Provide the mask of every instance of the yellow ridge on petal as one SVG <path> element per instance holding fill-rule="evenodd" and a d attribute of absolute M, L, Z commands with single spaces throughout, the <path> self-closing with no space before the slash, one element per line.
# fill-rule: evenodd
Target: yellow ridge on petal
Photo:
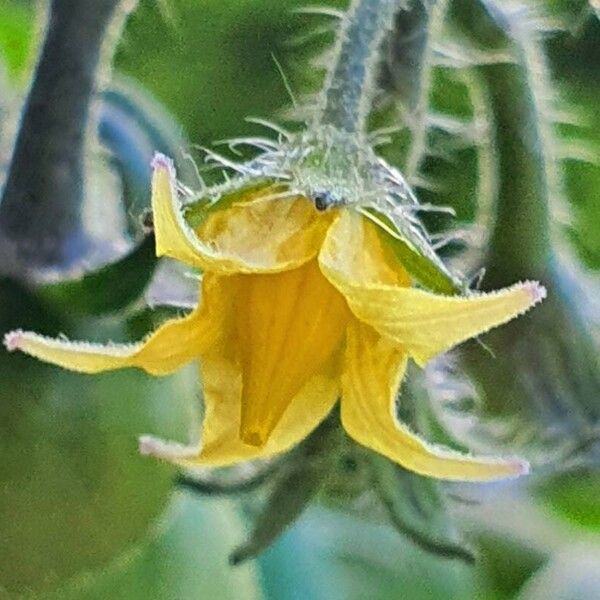
<path fill-rule="evenodd" d="M 527 472 L 528 464 L 518 459 L 508 460 L 477 458 L 428 444 L 397 420 L 395 398 L 406 368 L 407 354 L 377 334 L 371 327 L 355 322 L 348 329 L 345 371 L 342 380 L 341 416 L 343 425 L 348 434 L 359 443 L 387 457 L 407 469 L 420 474 L 440 479 L 466 481 L 483 481 L 518 476 Z"/>
<path fill-rule="evenodd" d="M 240 349 L 243 379 L 241 427 L 240 437 L 249 444 L 263 445 L 293 398 L 308 380 L 321 369 L 341 345 L 350 314 L 344 299 L 320 272 L 315 260 L 297 269 L 270 275 L 240 276 L 239 294 L 236 307 L 238 334 L 237 343 Z"/>
<path fill-rule="evenodd" d="M 177 196 L 175 171 L 172 162 L 159 153 L 153 161 L 152 204 L 157 256 L 168 256 L 193 266 L 223 274 L 244 273 L 272 273 L 296 268 L 315 257 L 319 249 L 330 221 L 329 215 L 320 215 L 308 199 L 301 197 L 269 199 L 272 193 L 269 185 L 261 192 L 254 189 L 246 198 L 227 208 L 214 210 L 195 231 L 186 222 Z"/>
<path fill-rule="evenodd" d="M 89 374 L 128 367 L 138 367 L 153 375 L 166 375 L 195 359 L 220 336 L 222 318 L 219 307 L 214 301 L 220 282 L 218 277 L 209 275 L 204 278 L 202 285 L 202 297 L 199 305 L 187 316 L 177 319 L 168 320 L 142 342 L 130 344 L 100 344 L 70 341 L 62 338 L 51 338 L 34 333 L 17 330 L 9 333 L 5 336 L 5 345 L 9 351 L 19 350 L 39 359 L 71 370 Z"/>
<path fill-rule="evenodd" d="M 361 245 L 360 228 L 356 215 L 342 215 L 331 228 L 327 236 L 319 258 L 322 271 L 346 298 L 351 309 L 358 319 L 370 325 L 380 333 L 402 346 L 415 361 L 422 366 L 431 358 L 474 336 L 481 334 L 518 316 L 542 300 L 547 292 L 538 282 L 525 282 L 491 293 L 473 293 L 466 296 L 442 296 L 418 289 L 383 283 L 374 270 L 369 273 L 355 269 L 356 261 L 351 257 L 356 253 L 369 251 Z"/>

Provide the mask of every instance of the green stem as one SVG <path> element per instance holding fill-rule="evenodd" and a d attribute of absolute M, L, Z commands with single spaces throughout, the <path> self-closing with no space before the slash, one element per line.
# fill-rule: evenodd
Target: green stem
<path fill-rule="evenodd" d="M 415 3 L 419 8 L 412 11 L 421 13 L 423 33 L 422 52 L 416 80 L 407 92 L 412 94 L 409 100 L 411 141 L 407 154 L 403 172 L 409 182 L 414 181 L 418 176 L 427 152 L 427 141 L 428 127 L 427 122 L 434 66 L 434 44 L 438 39 L 447 8 L 448 0 L 435 0 L 427 9 L 419 2 Z"/>
<path fill-rule="evenodd" d="M 493 134 L 496 142 L 499 189 L 497 199 L 495 222 L 493 226 L 486 263 L 488 284 L 495 287 L 507 285 L 517 278 L 544 277 L 550 254 L 550 223 L 548 197 L 551 184 L 545 164 L 547 158 L 541 139 L 541 124 L 531 100 L 531 92 L 524 74 L 517 65 L 495 65 L 483 68 L 483 76 L 490 94 L 493 120 Z"/>
<path fill-rule="evenodd" d="M 345 132 L 362 134 L 365 129 L 378 73 L 377 64 L 381 44 L 387 32 L 392 28 L 394 14 L 401 6 L 400 0 L 354 0 L 344 20 L 337 44 L 334 61 L 325 85 L 321 113 L 318 120 L 319 124 L 332 126 Z"/>
<path fill-rule="evenodd" d="M 511 15 L 510 38 L 490 16 L 496 6 L 493 2 L 472 0 L 458 0 L 453 4 L 454 16 L 461 31 L 467 34 L 476 45 L 485 48 L 500 48 L 511 53 L 515 59 L 512 63 L 484 65 L 477 70 L 487 89 L 492 126 L 491 132 L 496 150 L 498 188 L 496 197 L 495 216 L 489 241 L 489 249 L 486 261 L 486 285 L 496 287 L 507 285 L 520 278 L 544 278 L 551 255 L 550 224 L 550 202 L 560 191 L 559 166 L 556 159 L 554 135 L 547 105 L 551 94 L 543 52 L 536 32 L 525 16 Z"/>
<path fill-rule="evenodd" d="M 525 12 L 504 14 L 506 22 L 502 28 L 489 18 L 494 13 L 499 24 L 503 3 L 483 0 L 490 14 L 475 0 L 457 0 L 453 5 L 460 29 L 468 34 L 477 45 L 512 51 L 515 63 L 485 65 L 477 68 L 487 87 L 493 132 L 498 185 L 494 220 L 486 266 L 486 286 L 497 288 L 528 278 L 538 278 L 549 288 L 549 297 L 531 314 L 488 334 L 485 340 L 497 354 L 497 359 L 491 360 L 473 347 L 463 354 L 463 364 L 485 395 L 487 412 L 495 416 L 520 414 L 534 418 L 532 433 L 539 432 L 539 423 L 545 425 L 551 434 L 586 439 L 591 436 L 600 418 L 597 399 L 600 392 L 600 365 L 594 343 L 578 310 L 576 297 L 556 262 L 552 245 L 550 207 L 561 193 L 560 166 L 556 156 L 557 143 L 548 103 L 552 96 L 539 34 Z"/>
<path fill-rule="evenodd" d="M 14 254 L 22 264 L 31 267 L 65 266 L 76 261 L 86 251 L 87 241 L 81 229 L 81 207 L 84 195 L 84 152 L 91 102 L 96 90 L 97 70 L 105 37 L 120 0 L 53 0 L 50 7 L 48 27 L 33 81 L 25 106 L 0 207 L 0 230 L 2 237 L 14 247 Z"/>

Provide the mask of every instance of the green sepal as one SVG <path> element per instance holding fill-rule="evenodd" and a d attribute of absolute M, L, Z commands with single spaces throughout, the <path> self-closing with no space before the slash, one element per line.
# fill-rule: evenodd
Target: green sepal
<path fill-rule="evenodd" d="M 270 546 L 288 527 L 294 523 L 318 491 L 323 479 L 323 472 L 314 466 L 307 464 L 296 464 L 285 473 L 276 483 L 265 505 L 258 516 L 248 540 L 231 553 L 229 560 L 231 564 L 237 566 L 250 559 L 255 558 Z"/>
<path fill-rule="evenodd" d="M 179 487 L 198 494 L 208 496 L 224 496 L 250 492 L 259 488 L 269 482 L 271 478 L 276 476 L 279 469 L 285 461 L 285 456 L 281 459 L 259 465 L 253 469 L 249 469 L 249 465 L 245 465 L 243 469 L 212 469 L 202 470 L 194 469 L 179 475 L 174 483 Z"/>
<path fill-rule="evenodd" d="M 358 445 L 340 428 L 339 443 L 331 453 L 330 458 L 331 465 L 329 469 L 323 486 L 319 492 L 318 501 L 325 506 L 346 511 L 352 507 L 360 497 L 364 495 L 365 491 L 371 488 L 371 477 L 369 467 L 363 456 L 362 447 Z"/>
<path fill-rule="evenodd" d="M 87 273 L 78 279 L 67 280 L 40 286 L 37 290 L 38 297 L 47 304 L 60 308 L 68 307 L 69 313 L 83 315 L 100 315 L 119 311 L 132 303 L 139 298 L 154 272 L 157 261 L 154 248 L 155 244 L 153 235 L 148 235 L 131 251 L 117 262 L 107 265 L 96 271 Z"/>
<path fill-rule="evenodd" d="M 328 418 L 294 450 L 277 474 L 270 495 L 255 521 L 253 529 L 247 541 L 236 549 L 230 556 L 230 564 L 238 565 L 250 559 L 255 558 L 265 550 L 290 526 L 295 522 L 322 487 L 331 465 L 332 447 L 336 442 L 339 429 L 339 416 L 336 411 Z"/>
<path fill-rule="evenodd" d="M 475 563 L 475 554 L 460 538 L 448 515 L 447 508 L 438 483 L 431 479 L 417 475 L 398 466 L 378 454 L 365 450 L 365 458 L 370 467 L 373 487 L 386 511 L 392 525 L 404 536 L 428 552 L 444 558 L 457 559 L 470 564 Z"/>
<path fill-rule="evenodd" d="M 361 209 L 361 213 L 378 226 L 377 230 L 382 240 L 394 253 L 408 273 L 419 284 L 425 288 L 437 293 L 448 295 L 454 295 L 465 291 L 466 286 L 461 280 L 450 272 L 429 244 L 417 230 L 409 224 L 405 226 L 379 211 L 370 207 Z"/>

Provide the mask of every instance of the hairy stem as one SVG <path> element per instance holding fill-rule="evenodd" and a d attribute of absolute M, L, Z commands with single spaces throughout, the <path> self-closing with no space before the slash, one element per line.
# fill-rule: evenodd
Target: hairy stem
<path fill-rule="evenodd" d="M 85 252 L 86 241 L 80 225 L 84 186 L 84 149 L 91 102 L 96 88 L 97 70 L 105 37 L 121 0 L 51 0 L 47 31 L 21 122 L 0 207 L 0 235 L 10 242 L 19 261 L 29 267 L 45 267 L 72 264 Z"/>
<path fill-rule="evenodd" d="M 364 133 L 377 78 L 378 71 L 376 65 L 379 58 L 379 50 L 386 33 L 392 28 L 394 14 L 401 6 L 400 0 L 354 0 L 345 18 L 338 38 L 333 65 L 327 78 L 322 101 L 322 107 L 318 122 L 324 125 L 330 125 L 340 130 L 350 133 Z"/>
<path fill-rule="evenodd" d="M 487 262 L 487 278 L 490 285 L 499 286 L 507 284 L 516 277 L 544 277 L 550 250 L 549 230 L 550 224 L 547 197 L 550 183 L 543 167 L 545 157 L 539 138 L 540 122 L 535 116 L 530 100 L 530 92 L 522 74 L 515 65 L 496 65 L 485 69 L 484 76 L 492 101 L 491 105 L 494 119 L 494 135 L 498 152 L 499 185 L 496 218 L 492 231 Z"/>
<path fill-rule="evenodd" d="M 479 71 L 488 90 L 492 123 L 492 135 L 496 147 L 498 188 L 495 220 L 492 228 L 486 265 L 488 285 L 500 286 L 508 284 L 516 278 L 547 277 L 552 254 L 551 231 L 551 211 L 562 199 L 561 167 L 556 155 L 557 142 L 550 104 L 553 94 L 540 36 L 529 16 L 518 13 L 494 14 L 502 10 L 503 5 L 485 0 L 481 2 L 499 23 L 507 20 L 508 42 L 515 59 L 514 64 L 494 64 L 481 67 Z"/>
<path fill-rule="evenodd" d="M 406 179 L 411 182 L 418 178 L 420 169 L 427 152 L 427 135 L 428 131 L 427 120 L 430 98 L 434 64 L 433 60 L 434 54 L 434 42 L 437 41 L 444 18 L 447 6 L 447 0 L 435 0 L 427 9 L 419 3 L 424 29 L 424 36 L 421 59 L 418 74 L 418 83 L 413 86 L 413 94 L 409 106 L 411 117 L 410 127 L 411 131 L 411 143 L 407 154 L 404 172 Z"/>
<path fill-rule="evenodd" d="M 482 65 L 477 69 L 487 87 L 496 155 L 497 194 L 487 262 L 486 286 L 497 288 L 528 277 L 541 279 L 549 288 L 549 298 L 530 315 L 489 334 L 485 340 L 498 354 L 493 361 L 474 349 L 464 354 L 463 364 L 484 392 L 487 409 L 494 415 L 528 413 L 535 417 L 535 424 L 544 423 L 549 436 L 560 434 L 581 439 L 589 438 L 600 421 L 597 399 L 600 392 L 600 369 L 593 341 L 579 312 L 576 297 L 560 270 L 552 243 L 550 210 L 562 194 L 556 139 L 549 104 L 552 94 L 538 32 L 526 11 L 502 12 L 505 4 L 484 0 L 485 10 L 477 0 L 457 0 L 454 4 L 462 31 L 469 33 L 474 42 L 495 47 L 501 44 L 513 53 L 514 63 Z"/>
<path fill-rule="evenodd" d="M 547 70 L 538 35 L 526 18 L 511 15 L 510 40 L 491 19 L 486 8 L 491 10 L 492 3 L 460 0 L 454 3 L 461 27 L 477 44 L 485 47 L 508 46 L 514 57 L 514 63 L 491 64 L 480 67 L 478 73 L 487 89 L 492 122 L 491 133 L 496 148 L 498 185 L 495 218 L 490 236 L 488 256 L 486 262 L 486 281 L 489 286 L 498 287 L 510 284 L 516 278 L 544 278 L 551 255 L 550 224 L 550 205 L 560 193 L 560 169 L 554 153 L 555 142 L 547 104 L 551 94 L 547 78 Z"/>

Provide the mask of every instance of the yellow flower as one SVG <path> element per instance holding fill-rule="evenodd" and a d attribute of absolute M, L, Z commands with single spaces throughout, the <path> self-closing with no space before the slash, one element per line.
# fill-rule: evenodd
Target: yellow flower
<path fill-rule="evenodd" d="M 6 346 L 73 370 L 90 373 L 126 367 L 138 367 L 153 375 L 165 375 L 198 358 L 204 390 L 205 413 L 200 446 L 185 447 L 144 437 L 141 450 L 181 465 L 227 465 L 284 452 L 307 436 L 341 399 L 341 420 L 346 431 L 355 441 L 420 474 L 451 480 L 485 480 L 521 474 L 528 468 L 524 461 L 474 458 L 427 444 L 396 419 L 396 397 L 409 357 L 421 366 L 436 355 L 522 313 L 544 297 L 544 288 L 530 281 L 490 294 L 475 293 L 464 296 L 444 296 L 413 288 L 407 272 L 382 241 L 376 226 L 350 207 L 320 213 L 308 198 L 270 199 L 256 190 L 231 206 L 214 212 L 193 231 L 183 218 L 176 193 L 174 168 L 164 157 L 155 162 L 152 197 L 157 255 L 175 258 L 203 271 L 200 303 L 188 316 L 167 321 L 144 341 L 133 345 L 98 345 L 47 338 L 31 332 L 13 331 L 5 339 Z"/>

